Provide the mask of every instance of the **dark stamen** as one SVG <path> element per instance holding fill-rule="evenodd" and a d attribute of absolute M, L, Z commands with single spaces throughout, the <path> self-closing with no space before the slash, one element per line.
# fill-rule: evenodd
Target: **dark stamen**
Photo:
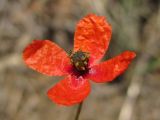
<path fill-rule="evenodd" d="M 81 75 L 82 74 L 86 73 L 88 70 L 88 64 L 89 58 L 89 54 L 85 52 L 83 52 L 80 50 L 76 52 L 71 54 L 70 56 L 71 62 L 72 63 L 74 68 L 77 73 Z"/>

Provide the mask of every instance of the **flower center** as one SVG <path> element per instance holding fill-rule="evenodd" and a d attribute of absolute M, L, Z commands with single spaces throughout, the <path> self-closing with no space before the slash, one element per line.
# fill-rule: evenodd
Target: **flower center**
<path fill-rule="evenodd" d="M 89 55 L 87 52 L 83 52 L 80 50 L 76 52 L 71 54 L 70 56 L 71 62 L 76 71 L 80 74 L 83 74 L 87 72 L 88 71 L 88 67 Z"/>

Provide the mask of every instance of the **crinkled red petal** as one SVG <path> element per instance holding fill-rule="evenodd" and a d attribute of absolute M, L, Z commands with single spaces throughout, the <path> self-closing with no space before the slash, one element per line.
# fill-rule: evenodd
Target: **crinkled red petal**
<path fill-rule="evenodd" d="M 54 102 L 61 105 L 66 105 L 68 106 L 82 102 L 88 95 L 90 92 L 90 85 L 88 81 L 88 80 L 81 78 L 77 78 L 69 76 L 70 77 L 66 78 L 58 83 L 53 87 L 50 90 L 49 88 L 48 94 L 47 92 L 49 98 Z"/>
<path fill-rule="evenodd" d="M 74 40 L 74 51 L 81 50 L 85 52 L 89 52 L 95 61 L 100 60 L 103 56 L 108 48 L 109 43 L 111 36 L 111 31 L 112 33 L 111 27 L 105 19 L 105 18 L 101 16 L 97 16 L 93 14 L 91 14 L 85 17 L 81 20 L 79 22 L 77 25 Z"/>
<path fill-rule="evenodd" d="M 126 51 L 117 56 L 107 61 L 103 62 L 98 65 L 93 66 L 90 70 L 88 75 L 87 78 L 93 80 L 94 82 L 98 82 L 98 83 L 111 81 L 124 72 L 128 67 L 128 66 L 135 57 L 137 55 L 133 52 L 130 51 Z"/>
<path fill-rule="evenodd" d="M 26 47 L 23 53 L 23 58 L 26 64 L 31 68 L 41 73 L 51 76 L 59 76 L 67 74 L 66 70 L 70 63 L 69 59 L 65 51 L 59 47 L 54 43 L 48 40 L 36 40 L 34 41 Z"/>

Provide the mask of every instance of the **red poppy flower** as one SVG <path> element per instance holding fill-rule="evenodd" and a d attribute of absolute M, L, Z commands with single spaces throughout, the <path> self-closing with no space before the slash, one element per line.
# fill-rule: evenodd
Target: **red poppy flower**
<path fill-rule="evenodd" d="M 99 61 L 103 56 L 108 47 L 110 41 L 111 35 L 111 26 L 107 22 L 104 17 L 91 14 L 83 18 L 77 25 L 74 40 L 74 45 L 73 52 L 69 55 L 60 47 L 54 43 L 48 40 L 34 40 L 31 44 L 27 46 L 23 53 L 23 58 L 26 64 L 31 68 L 41 73 L 51 76 L 64 76 L 64 79 L 51 88 L 47 93 L 49 98 L 53 101 L 58 104 L 65 105 L 71 105 L 82 102 L 87 96 L 90 92 L 90 85 L 89 80 L 100 83 L 105 82 L 111 81 L 126 70 L 128 66 L 132 60 L 136 55 L 135 53 L 130 51 L 126 51 L 115 57 L 109 60 L 99 63 Z"/>

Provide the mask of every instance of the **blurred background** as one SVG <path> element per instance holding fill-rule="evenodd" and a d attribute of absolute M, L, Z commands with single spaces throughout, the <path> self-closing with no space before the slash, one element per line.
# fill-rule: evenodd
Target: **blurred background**
<path fill-rule="evenodd" d="M 62 78 L 56 77 L 47 77 L 32 70 L 25 66 L 22 59 L 22 52 L 26 45 L 35 39 L 49 39 L 55 42 L 67 51 L 72 50 L 75 27 L 76 23 L 83 17 L 89 13 L 93 13 L 105 16 L 113 28 L 113 33 L 109 49 L 104 59 L 108 59 L 126 50 L 131 50 L 136 51 L 137 57 L 126 72 L 111 83 L 99 84 L 92 83 L 92 91 L 83 104 L 79 120 L 160 120 L 160 40 L 160 0 L 0 0 L 0 120 L 74 120 L 77 112 L 78 105 L 69 107 L 59 106 L 53 103 L 47 98 L 46 91 Z"/>

